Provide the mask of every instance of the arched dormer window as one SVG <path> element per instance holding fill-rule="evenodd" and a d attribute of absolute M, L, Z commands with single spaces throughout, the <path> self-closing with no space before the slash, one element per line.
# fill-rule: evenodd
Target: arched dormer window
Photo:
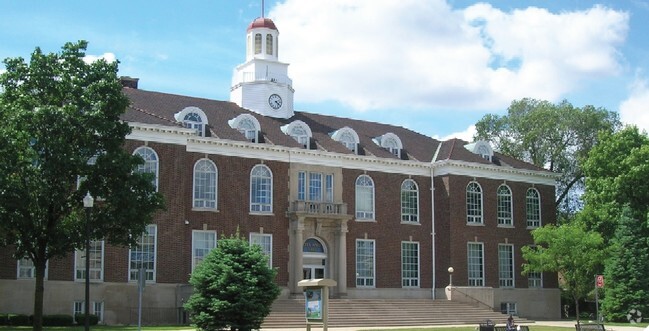
<path fill-rule="evenodd" d="M 266 54 L 271 55 L 273 55 L 273 37 L 271 34 L 267 34 L 266 37 Z"/>
<path fill-rule="evenodd" d="M 308 150 L 310 145 L 310 140 L 312 136 L 312 132 L 309 126 L 305 122 L 298 120 L 294 121 L 281 127 L 282 132 L 290 136 L 295 140 L 302 145 Z"/>
<path fill-rule="evenodd" d="M 337 130 L 332 134 L 332 139 L 333 139 L 341 143 L 355 154 L 358 154 L 358 150 L 359 138 L 358 134 L 351 128 L 347 127 L 342 128 Z"/>
<path fill-rule="evenodd" d="M 200 108 L 191 106 L 193 107 L 187 107 L 183 109 L 183 110 L 173 115 L 177 122 L 181 122 L 185 127 L 197 130 L 198 136 L 205 136 L 206 128 L 208 122 L 207 118 L 205 114 Z"/>
<path fill-rule="evenodd" d="M 486 141 L 478 141 L 473 143 L 465 145 L 464 147 L 468 150 L 475 154 L 479 155 L 483 158 L 491 162 L 492 160 L 493 154 L 493 150 L 490 144 Z"/>
<path fill-rule="evenodd" d="M 401 151 L 403 148 L 402 142 L 398 136 L 392 133 L 387 133 L 379 137 L 373 139 L 374 142 L 381 147 L 387 150 L 392 154 L 398 158 L 401 158 Z"/>
<path fill-rule="evenodd" d="M 242 133 L 250 142 L 257 143 L 259 140 L 259 133 L 261 130 L 260 125 L 256 118 L 249 114 L 242 114 L 227 122 L 231 128 L 235 129 Z"/>

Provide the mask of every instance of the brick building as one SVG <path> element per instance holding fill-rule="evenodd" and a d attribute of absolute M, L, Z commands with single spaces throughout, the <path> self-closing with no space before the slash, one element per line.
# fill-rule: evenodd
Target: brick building
<path fill-rule="evenodd" d="M 277 57 L 279 31 L 270 19 L 258 18 L 248 26 L 246 62 L 235 68 L 230 101 L 219 101 L 140 90 L 137 79 L 124 78 L 124 92 L 132 102 L 123 118 L 133 128 L 124 147 L 146 159 L 140 170 L 156 173 L 156 187 L 165 196 L 167 209 L 159 213 L 135 248 L 115 247 L 99 241 L 91 244 L 91 307 L 105 323 L 135 323 L 137 308 L 137 268 L 145 267 L 147 284 L 144 295 L 144 322 L 171 323 L 183 321 L 181 306 L 192 292 L 187 280 L 194 267 L 222 236 L 239 232 L 264 249 L 278 273 L 277 280 L 285 298 L 302 293 L 295 283 L 304 278 L 332 278 L 339 284 L 331 290 L 334 297 L 361 298 L 426 298 L 447 300 L 445 288 L 449 283 L 449 267 L 453 267 L 454 300 L 467 301 L 533 318 L 559 318 L 559 293 L 556 274 L 521 275 L 521 247 L 532 244 L 530 230 L 555 221 L 555 174 L 493 151 L 488 142 L 439 141 L 399 126 L 293 111 L 293 86 L 285 65 Z M 45 294 L 45 314 L 80 312 L 83 308 L 85 267 L 82 250 L 49 262 Z M 33 305 L 34 272 L 29 260 L 14 261 L 7 249 L 0 252 L 0 312 L 30 313 Z"/>

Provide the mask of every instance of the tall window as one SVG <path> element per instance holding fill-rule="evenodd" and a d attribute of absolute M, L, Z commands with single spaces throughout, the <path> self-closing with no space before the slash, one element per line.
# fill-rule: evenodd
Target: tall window
<path fill-rule="evenodd" d="M 514 258 L 513 245 L 509 244 L 501 244 L 498 246 L 499 270 L 499 283 L 500 287 L 514 287 Z"/>
<path fill-rule="evenodd" d="M 272 268 L 272 234 L 250 233 L 250 245 L 259 245 L 263 253 L 267 256 L 268 262 L 268 266 Z"/>
<path fill-rule="evenodd" d="M 211 160 L 206 159 L 202 159 L 197 161 L 194 167 L 194 184 L 193 207 L 198 208 L 209 208 L 216 209 L 217 193 L 217 169 L 215 165 Z"/>
<path fill-rule="evenodd" d="M 480 185 L 476 182 L 472 182 L 468 184 L 466 194 L 467 221 L 467 223 L 472 224 L 483 224 L 482 197 L 482 191 Z"/>
<path fill-rule="evenodd" d="M 266 37 L 266 54 L 271 55 L 273 54 L 273 37 L 271 34 L 267 34 Z"/>
<path fill-rule="evenodd" d="M 325 174 L 317 172 L 308 172 L 300 171 L 298 174 L 298 200 L 302 201 L 306 200 L 311 201 L 318 201 L 333 202 L 333 174 Z M 308 197 L 306 193 L 308 190 Z M 308 175 L 308 181 L 306 180 Z"/>
<path fill-rule="evenodd" d="M 402 252 L 402 287 L 419 287 L 419 242 L 402 242 L 401 248 Z"/>
<path fill-rule="evenodd" d="M 144 233 L 138 239 L 135 247 L 131 248 L 129 252 L 129 281 L 138 281 L 139 270 L 142 266 L 145 270 L 146 281 L 150 281 L 155 282 L 156 247 L 157 229 L 157 225 L 148 225 L 146 228 Z"/>
<path fill-rule="evenodd" d="M 467 244 L 467 255 L 468 277 L 468 286 L 484 286 L 484 251 L 483 253 L 484 244 L 479 242 L 473 242 Z"/>
<path fill-rule="evenodd" d="M 268 213 L 272 213 L 272 191 L 273 187 L 272 178 L 272 174 L 269 168 L 264 165 L 256 165 L 251 172 L 250 197 L 250 212 Z"/>
<path fill-rule="evenodd" d="M 206 256 L 210 251 L 216 247 L 216 231 L 192 230 L 192 272 L 199 263 L 203 261 Z"/>
<path fill-rule="evenodd" d="M 509 187 L 505 185 L 500 185 L 497 191 L 497 217 L 498 225 L 509 226 L 513 226 L 512 209 L 512 195 L 511 191 Z"/>
<path fill-rule="evenodd" d="M 141 173 L 152 173 L 154 176 L 152 182 L 156 190 L 158 190 L 158 180 L 159 166 L 158 157 L 156 153 L 152 148 L 146 147 L 140 147 L 135 150 L 133 154 L 141 157 L 144 161 L 144 163 L 137 166 L 136 172 Z"/>
<path fill-rule="evenodd" d="M 183 120 L 183 123 L 185 127 L 198 130 L 197 131 L 199 136 L 204 136 L 204 124 L 203 124 L 201 116 L 197 113 L 193 112 L 188 112 L 185 116 Z"/>
<path fill-rule="evenodd" d="M 90 262 L 89 277 L 91 281 L 103 281 L 103 259 L 104 241 L 90 241 L 90 253 L 89 258 Z M 85 250 L 76 250 L 75 255 L 75 280 L 85 280 L 86 276 L 85 262 L 86 254 Z"/>
<path fill-rule="evenodd" d="M 356 287 L 375 287 L 375 240 L 360 239 L 356 239 Z"/>
<path fill-rule="evenodd" d="M 306 200 L 306 172 L 298 172 L 298 201 L 302 201 Z"/>
<path fill-rule="evenodd" d="M 368 175 L 362 175 L 357 178 L 356 183 L 356 190 L 355 194 L 356 198 L 356 218 L 366 220 L 374 220 L 374 184 L 372 180 Z"/>
<path fill-rule="evenodd" d="M 527 274 L 528 280 L 528 287 L 531 288 L 541 288 L 543 287 L 542 282 L 542 273 L 540 272 L 531 272 Z"/>
<path fill-rule="evenodd" d="M 527 223 L 527 227 L 534 228 L 540 227 L 541 223 L 540 208 L 540 198 L 539 193 L 535 188 L 531 188 L 527 190 L 526 199 L 526 207 Z"/>
<path fill-rule="evenodd" d="M 18 260 L 17 278 L 20 279 L 31 279 L 36 277 L 36 273 L 35 266 L 31 259 L 25 258 Z M 47 266 L 46 264 L 45 276 L 47 279 Z"/>
<path fill-rule="evenodd" d="M 322 173 L 315 173 L 311 172 L 309 175 L 309 201 L 322 201 L 323 189 L 323 184 Z"/>
<path fill-rule="evenodd" d="M 255 34 L 254 48 L 254 53 L 256 54 L 260 54 L 261 52 L 262 41 L 262 37 L 260 33 L 256 33 L 258 34 Z"/>
<path fill-rule="evenodd" d="M 418 203 L 418 188 L 415 180 L 407 179 L 402 183 L 401 188 L 401 222 L 419 222 Z"/>

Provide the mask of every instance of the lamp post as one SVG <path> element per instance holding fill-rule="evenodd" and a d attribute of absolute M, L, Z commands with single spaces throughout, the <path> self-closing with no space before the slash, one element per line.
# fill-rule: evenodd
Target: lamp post
<path fill-rule="evenodd" d="M 449 267 L 447 270 L 449 274 L 449 286 L 452 286 L 452 275 L 454 271 L 454 268 L 453 267 Z"/>
<path fill-rule="evenodd" d="M 88 191 L 86 195 L 83 199 L 83 205 L 86 213 L 85 232 L 86 239 L 85 244 L 85 325 L 84 330 L 87 331 L 89 330 L 89 319 L 90 301 L 89 294 L 90 280 L 89 276 L 90 260 L 90 215 L 94 202 L 93 198 Z"/>
<path fill-rule="evenodd" d="M 447 270 L 449 274 L 449 285 L 445 287 L 445 292 L 447 299 L 448 300 L 452 300 L 452 275 L 454 271 L 454 269 L 453 267 L 449 267 Z"/>

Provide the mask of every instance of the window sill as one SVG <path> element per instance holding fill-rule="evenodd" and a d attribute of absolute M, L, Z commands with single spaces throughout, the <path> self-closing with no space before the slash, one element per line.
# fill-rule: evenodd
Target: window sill
<path fill-rule="evenodd" d="M 260 216 L 275 216 L 273 212 L 265 212 L 251 211 L 250 210 L 249 215 Z"/>
<path fill-rule="evenodd" d="M 512 225 L 500 224 L 496 226 L 499 228 L 504 228 L 511 229 L 516 228 Z"/>
<path fill-rule="evenodd" d="M 529 230 L 533 230 L 539 228 L 539 226 L 527 226 L 526 229 Z"/>
<path fill-rule="evenodd" d="M 214 212 L 216 213 L 221 212 L 218 209 L 214 208 L 196 207 L 194 207 L 190 210 L 198 212 Z"/>
<path fill-rule="evenodd" d="M 102 283 L 105 281 L 101 280 L 96 280 L 90 279 L 90 283 Z M 78 283 L 82 283 L 85 282 L 85 279 L 75 279 L 74 281 Z"/>
<path fill-rule="evenodd" d="M 401 223 L 399 224 L 406 225 L 414 225 L 421 226 L 421 223 L 420 222 L 406 221 L 401 221 Z"/>
<path fill-rule="evenodd" d="M 378 222 L 374 219 L 355 219 L 356 222 L 374 223 Z"/>
<path fill-rule="evenodd" d="M 470 222 L 472 223 L 467 222 L 466 225 L 469 226 L 485 226 L 485 224 L 484 223 L 480 223 Z"/>

